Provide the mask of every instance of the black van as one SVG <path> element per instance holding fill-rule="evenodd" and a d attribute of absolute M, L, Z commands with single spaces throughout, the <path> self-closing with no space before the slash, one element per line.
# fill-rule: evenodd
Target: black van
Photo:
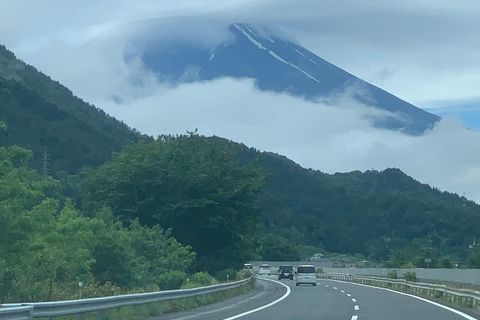
<path fill-rule="evenodd" d="M 289 278 L 287 279 L 293 280 L 293 267 L 289 265 L 283 265 L 278 268 L 279 275 L 278 273 L 278 279 L 280 280 L 284 278 Z"/>

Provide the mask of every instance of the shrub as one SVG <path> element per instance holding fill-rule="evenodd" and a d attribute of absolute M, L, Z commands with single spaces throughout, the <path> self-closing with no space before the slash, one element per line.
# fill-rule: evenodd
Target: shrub
<path fill-rule="evenodd" d="M 212 276 L 206 272 L 197 272 L 191 276 L 190 281 L 197 283 L 201 286 L 207 286 L 212 284 L 213 280 L 214 280 Z"/>
<path fill-rule="evenodd" d="M 235 280 L 236 280 L 236 276 L 237 272 L 234 269 L 230 268 L 229 269 L 225 269 L 218 272 L 215 277 L 219 282 L 223 282 L 227 281 L 227 274 L 228 276 L 228 280 L 232 281 Z"/>
<path fill-rule="evenodd" d="M 410 271 L 406 271 L 408 272 L 405 272 L 404 276 L 405 280 L 410 281 L 417 281 L 417 277 L 416 272 Z"/>
<path fill-rule="evenodd" d="M 391 270 L 386 276 L 387 278 L 392 279 L 397 279 L 398 277 L 397 270 Z"/>
<path fill-rule="evenodd" d="M 158 276 L 157 279 L 157 283 L 161 290 L 172 290 L 179 289 L 185 281 L 187 277 L 185 272 L 176 270 L 172 270 Z"/>

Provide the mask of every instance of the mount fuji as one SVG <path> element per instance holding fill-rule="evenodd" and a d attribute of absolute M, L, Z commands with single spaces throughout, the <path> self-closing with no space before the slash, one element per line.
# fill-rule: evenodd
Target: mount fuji
<path fill-rule="evenodd" d="M 142 50 L 140 57 L 146 69 L 153 72 L 160 81 L 176 85 L 186 82 L 206 81 L 224 77 L 245 78 L 254 78 L 257 89 L 285 93 L 314 101 L 321 101 L 333 96 L 349 91 L 353 99 L 363 104 L 390 112 L 388 116 L 374 119 L 375 126 L 400 131 L 412 135 L 421 135 L 424 131 L 433 127 L 441 118 L 420 109 L 377 87 L 362 80 L 326 61 L 296 43 L 276 34 L 265 27 L 237 23 L 229 26 L 230 40 L 222 43 L 213 49 L 208 49 L 197 44 L 182 40 L 157 41 L 150 38 Z"/>

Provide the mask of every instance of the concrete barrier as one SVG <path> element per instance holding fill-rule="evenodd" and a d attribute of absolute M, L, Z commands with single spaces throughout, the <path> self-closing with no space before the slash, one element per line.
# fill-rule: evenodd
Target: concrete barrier
<path fill-rule="evenodd" d="M 386 277 L 388 273 L 393 270 L 397 270 L 397 274 L 399 278 L 402 278 L 406 272 L 410 272 L 412 271 L 416 273 L 418 279 L 442 281 L 457 283 L 463 283 L 476 285 L 480 285 L 480 269 L 425 269 L 421 268 L 409 269 L 397 269 L 375 268 L 323 268 L 323 271 L 327 273 L 342 273 L 356 275 L 361 275 L 382 277 Z"/>

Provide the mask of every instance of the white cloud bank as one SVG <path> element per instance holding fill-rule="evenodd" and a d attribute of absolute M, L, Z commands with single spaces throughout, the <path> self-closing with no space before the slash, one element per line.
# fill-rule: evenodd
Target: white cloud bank
<path fill-rule="evenodd" d="M 385 114 L 374 109 L 361 105 L 347 97 L 342 98 L 334 105 L 317 104 L 286 95 L 258 91 L 251 80 L 237 80 L 226 78 L 210 82 L 187 84 L 174 88 L 168 88 L 160 85 L 143 98 L 137 98 L 119 105 L 110 100 L 99 102 L 107 112 L 121 119 L 128 119 L 127 123 L 143 132 L 153 135 L 182 133 L 197 128 L 201 134 L 221 136 L 266 151 L 270 151 L 285 155 L 305 167 L 309 167 L 329 173 L 372 169 L 381 170 L 392 167 L 399 168 L 416 179 L 440 189 L 465 195 L 469 198 L 480 202 L 480 186 L 477 182 L 480 171 L 480 149 L 475 147 L 480 143 L 480 134 L 466 129 L 456 123 L 445 120 L 422 136 L 415 137 L 396 132 L 373 127 L 369 117 Z"/>

